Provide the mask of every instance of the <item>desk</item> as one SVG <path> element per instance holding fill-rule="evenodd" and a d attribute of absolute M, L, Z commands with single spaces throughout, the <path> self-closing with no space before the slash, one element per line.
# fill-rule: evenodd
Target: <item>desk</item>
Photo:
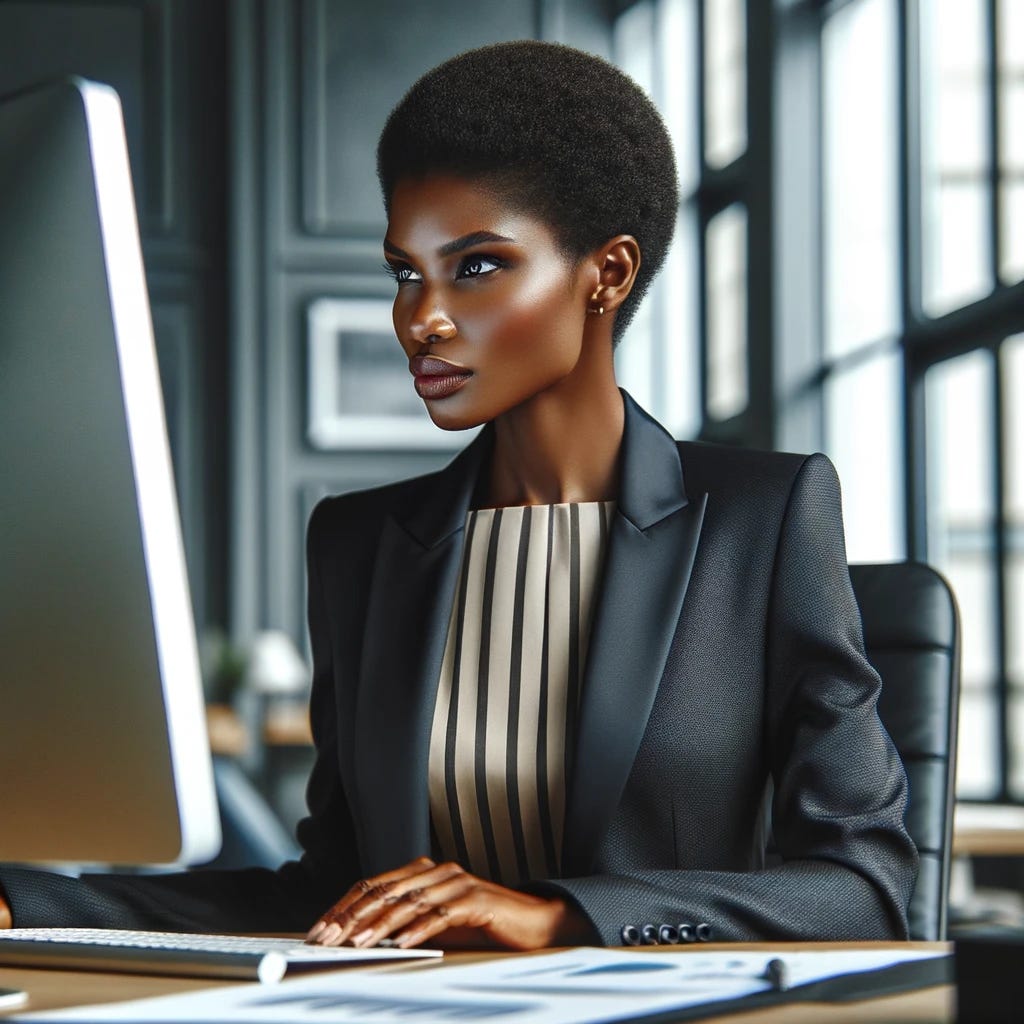
<path fill-rule="evenodd" d="M 1005 805 L 994 805 L 958 803 L 955 808 L 953 840 L 953 851 L 955 856 L 1024 856 L 1024 807 Z"/>
<path fill-rule="evenodd" d="M 856 1024 L 885 1021 L 889 1024 L 951 1024 L 955 1019 L 955 999 L 952 985 L 944 985 L 887 997 L 842 1004 L 816 1003 L 798 1003 L 713 1018 L 729 1024 Z M 192 991 L 224 983 L 204 980 L 135 975 L 6 968 L 0 967 L 0 986 L 24 989 L 31 995 L 28 1010 L 52 1009 L 85 1004 L 111 1002 Z M 445 964 L 459 964 L 486 954 L 449 953 L 442 964 L 352 968 L 345 969 L 387 973 L 404 969 L 427 970 L 445 970 Z M 796 950 L 891 948 L 895 944 L 873 943 L 828 944 L 824 943 L 794 943 L 784 947 Z M 778 950 L 779 944 L 703 944 L 693 949 L 756 950 Z M 944 943 L 912 943 L 913 948 L 951 951 L 951 945 Z M 657 950 L 667 955 L 676 955 L 680 947 Z"/>

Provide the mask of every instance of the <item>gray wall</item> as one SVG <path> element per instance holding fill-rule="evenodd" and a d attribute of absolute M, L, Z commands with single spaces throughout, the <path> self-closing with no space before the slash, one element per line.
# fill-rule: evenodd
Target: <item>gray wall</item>
<path fill-rule="evenodd" d="M 200 625 L 223 625 L 242 641 L 259 629 L 276 626 L 304 639 L 303 535 L 307 515 L 318 497 L 427 471 L 447 462 L 453 451 L 371 447 L 324 451 L 308 442 L 308 308 L 320 297 L 389 299 L 394 287 L 379 270 L 384 219 L 374 173 L 374 145 L 387 113 L 421 72 L 462 49 L 504 39 L 539 36 L 608 54 L 613 4 L 608 0 L 484 0 L 473 5 L 451 0 L 39 0 L 0 2 L 0 94 L 57 75 L 75 73 L 113 84 L 122 95 L 196 611 Z"/>
<path fill-rule="evenodd" d="M 122 99 L 171 437 L 195 608 L 200 622 L 222 621 L 227 613 L 225 550 L 228 457 L 225 410 L 227 353 L 225 295 L 226 218 L 223 201 L 226 179 L 224 104 L 224 13 L 222 4 L 152 0 L 53 2 L 0 2 L 0 95 L 57 76 L 76 74 L 115 85 Z"/>
<path fill-rule="evenodd" d="M 457 0 L 433 0 L 428 4 L 393 0 L 365 3 L 295 0 L 286 3 L 230 3 L 232 202 L 232 375 L 235 437 L 231 565 L 232 627 L 238 637 L 269 624 L 299 636 L 304 634 L 303 536 L 306 519 L 317 499 L 326 493 L 363 487 L 436 468 L 450 459 L 452 450 L 317 450 L 307 441 L 308 308 L 318 298 L 390 298 L 394 286 L 380 271 L 384 216 L 375 178 L 374 155 L 377 137 L 389 110 L 422 72 L 458 51 L 497 40 L 538 36 L 563 39 L 607 53 L 610 17 L 604 3 L 515 0 L 468 5 Z"/>

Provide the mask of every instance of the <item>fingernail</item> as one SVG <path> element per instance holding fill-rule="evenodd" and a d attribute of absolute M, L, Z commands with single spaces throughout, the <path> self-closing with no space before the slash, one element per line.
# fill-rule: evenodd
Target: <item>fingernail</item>
<path fill-rule="evenodd" d="M 335 942 L 341 937 L 341 928 L 335 923 L 330 923 L 319 937 L 320 943 L 329 944 Z"/>
<path fill-rule="evenodd" d="M 363 944 L 369 940 L 373 933 L 373 929 L 365 929 L 357 934 L 352 939 L 353 944 L 358 946 Z"/>
<path fill-rule="evenodd" d="M 307 941 L 313 941 L 326 929 L 327 925 L 325 921 L 318 921 L 310 930 L 307 936 Z"/>

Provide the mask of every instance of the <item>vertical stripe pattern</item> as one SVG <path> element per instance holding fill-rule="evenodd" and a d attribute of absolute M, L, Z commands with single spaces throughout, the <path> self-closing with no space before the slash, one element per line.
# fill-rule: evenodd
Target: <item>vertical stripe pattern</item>
<path fill-rule="evenodd" d="M 475 874 L 509 884 L 529 878 L 555 877 L 559 874 L 568 775 L 572 766 L 579 702 L 592 610 L 600 577 L 614 502 L 597 502 L 470 511 L 467 520 L 459 584 L 451 614 L 431 731 L 428 785 L 432 826 L 440 856 L 460 862 Z"/>

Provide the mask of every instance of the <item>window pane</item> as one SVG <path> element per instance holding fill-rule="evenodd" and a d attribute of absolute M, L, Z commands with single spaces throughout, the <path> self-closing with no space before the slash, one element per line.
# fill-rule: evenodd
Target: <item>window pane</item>
<path fill-rule="evenodd" d="M 695 438 L 700 426 L 699 347 L 697 308 L 697 232 L 695 210 L 688 203 L 681 212 L 674 241 L 662 270 L 615 350 L 616 376 L 621 385 L 677 438 Z"/>
<path fill-rule="evenodd" d="M 642 0 L 627 10 L 615 20 L 613 35 L 613 50 L 616 63 L 643 88 L 652 99 L 656 99 L 654 56 L 654 0 Z"/>
<path fill-rule="evenodd" d="M 704 0 L 704 22 L 705 158 L 710 167 L 726 166 L 742 154 L 747 144 L 746 119 L 746 33 L 745 0 Z"/>
<path fill-rule="evenodd" d="M 677 437 L 693 437 L 700 425 L 698 299 L 698 234 L 693 206 L 685 192 L 696 188 L 698 156 L 696 137 L 696 70 L 697 63 L 696 0 L 644 0 L 625 11 L 615 22 L 614 51 L 616 62 L 646 90 L 659 107 L 674 140 L 685 197 L 673 243 L 663 268 L 615 351 L 615 363 L 619 382 Z"/>
<path fill-rule="evenodd" d="M 900 274 L 897 259 L 896 142 L 895 21 L 892 0 L 864 0 L 844 6 L 826 22 L 823 34 L 824 111 L 823 126 L 825 277 L 825 354 L 836 357 L 866 342 L 895 334 L 898 324 Z"/>
<path fill-rule="evenodd" d="M 697 188 L 700 170 L 697 131 L 698 112 L 697 89 L 697 23 L 696 0 L 661 0 L 657 28 L 660 39 L 659 58 L 663 81 L 663 99 L 661 108 L 671 135 L 675 151 L 681 193 L 685 198 Z"/>
<path fill-rule="evenodd" d="M 830 374 L 825 387 L 826 431 L 826 451 L 835 464 L 841 480 L 847 553 L 849 561 L 884 561 L 899 560 L 905 557 L 904 525 L 902 417 L 902 359 L 898 350 L 885 353 L 849 370 Z"/>
<path fill-rule="evenodd" d="M 998 782 L 998 733 L 996 690 L 997 663 L 994 477 L 994 439 L 992 435 L 993 380 L 991 353 L 979 350 L 931 367 L 925 378 L 928 491 L 928 560 L 950 580 L 960 609 L 962 632 L 962 693 L 957 787 L 959 796 L 984 797 L 994 795 Z"/>
<path fill-rule="evenodd" d="M 747 300 L 747 211 L 742 204 L 734 204 L 717 215 L 708 223 L 706 244 L 707 260 L 707 413 L 713 419 L 726 419 L 743 411 L 748 401 L 747 376 L 747 337 L 746 322 Z"/>
<path fill-rule="evenodd" d="M 1024 799 L 1024 334 L 1007 340 L 1001 347 L 1000 362 L 1004 417 L 1004 503 L 1007 586 L 1007 677 L 1015 710 L 1010 731 L 1010 787 L 1017 798 Z"/>
<path fill-rule="evenodd" d="M 996 795 L 998 788 L 997 740 L 999 732 L 998 704 L 992 692 L 963 687 L 961 692 L 958 722 L 958 757 L 956 777 L 956 794 L 959 799 L 990 799 Z"/>
<path fill-rule="evenodd" d="M 922 258 L 923 308 L 928 315 L 936 316 L 990 292 L 991 286 L 989 214 L 990 194 L 987 78 L 991 59 L 986 44 L 985 3 L 921 3 L 921 132 Z"/>
<path fill-rule="evenodd" d="M 661 330 L 665 340 L 657 380 L 662 398 L 660 421 L 678 438 L 692 438 L 698 434 L 701 418 L 700 401 L 698 315 L 698 227 L 695 207 L 688 204 L 682 209 L 677 225 L 676 237 L 660 277 L 663 300 L 661 308 Z"/>
<path fill-rule="evenodd" d="M 1024 754 L 1021 737 L 1024 737 L 1024 691 L 1011 691 L 1009 702 L 1010 761 L 1008 786 L 1011 798 L 1018 801 L 1024 800 Z"/>
<path fill-rule="evenodd" d="M 644 407 L 657 417 L 659 413 L 652 388 L 654 369 L 658 362 L 659 347 L 663 342 L 652 313 L 661 281 L 656 281 L 639 308 L 616 351 L 616 365 L 619 382 Z M 616 21 L 614 27 L 613 50 L 616 63 L 640 85 L 650 97 L 656 101 L 654 11 L 653 0 L 642 0 L 624 12 Z"/>
<path fill-rule="evenodd" d="M 998 8 L 999 84 L 1000 92 L 1000 196 L 1001 208 L 1000 231 L 1000 275 L 1008 283 L 1024 278 L 1024 2 L 1020 0 L 1000 0 Z"/>

